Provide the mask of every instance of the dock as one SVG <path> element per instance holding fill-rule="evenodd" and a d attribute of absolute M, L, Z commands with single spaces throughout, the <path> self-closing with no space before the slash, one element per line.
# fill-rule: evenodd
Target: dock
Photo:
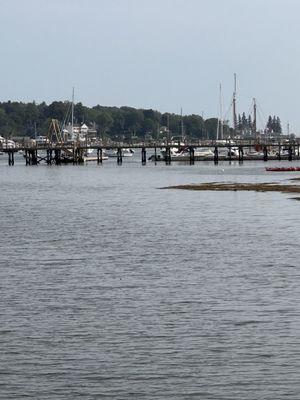
<path fill-rule="evenodd" d="M 266 162 L 270 160 L 286 160 L 291 161 L 300 159 L 300 139 L 281 142 L 277 141 L 237 140 L 229 140 L 223 144 L 213 140 L 207 140 L 195 142 L 179 143 L 148 142 L 136 143 L 125 143 L 121 142 L 107 143 L 96 143 L 85 145 L 78 143 L 74 144 L 62 143 L 49 143 L 40 145 L 32 144 L 20 144 L 14 148 L 0 148 L 0 152 L 6 153 L 8 157 L 8 165 L 13 166 L 16 152 L 22 152 L 24 156 L 25 165 L 37 165 L 43 163 L 48 165 L 75 164 L 79 164 L 89 161 L 94 161 L 101 165 L 106 158 L 105 150 L 115 150 L 117 155 L 115 158 L 118 165 L 121 165 L 123 161 L 122 149 L 126 148 L 137 152 L 139 149 L 141 156 L 141 162 L 144 166 L 148 161 L 159 162 L 163 162 L 168 165 L 175 161 L 188 163 L 192 166 L 195 162 L 208 161 L 212 161 L 216 164 L 220 161 L 262 161 Z M 210 155 L 201 156 L 197 155 L 201 149 L 211 149 Z M 173 154 L 174 149 L 179 151 L 184 148 L 185 153 L 183 157 L 178 157 Z M 94 156 L 89 158 L 87 155 L 88 150 L 93 150 Z M 232 154 L 232 149 L 235 149 L 235 155 Z M 163 155 L 160 153 L 163 149 Z"/>

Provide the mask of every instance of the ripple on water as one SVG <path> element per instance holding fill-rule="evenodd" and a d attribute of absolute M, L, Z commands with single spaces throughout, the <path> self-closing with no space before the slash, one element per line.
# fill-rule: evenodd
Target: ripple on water
<path fill-rule="evenodd" d="M 0 399 L 96 399 L 100 398 L 133 399 L 229 399 L 233 400 L 280 399 L 285 398 L 298 400 L 300 391 L 299 314 L 299 276 L 297 272 L 299 253 L 298 203 L 290 201 L 285 195 L 274 193 L 229 193 L 160 191 L 155 188 L 167 185 L 225 180 L 260 182 L 268 179 L 261 163 L 225 166 L 222 174 L 210 163 L 192 166 L 173 165 L 169 168 L 163 165 L 141 167 L 135 162 L 118 168 L 110 162 L 102 166 L 25 168 L 17 163 L 15 168 L 0 167 L 6 173 L 0 174 L 1 228 L 0 290 L 1 294 L 0 326 Z M 287 177 L 276 176 L 279 182 Z"/>

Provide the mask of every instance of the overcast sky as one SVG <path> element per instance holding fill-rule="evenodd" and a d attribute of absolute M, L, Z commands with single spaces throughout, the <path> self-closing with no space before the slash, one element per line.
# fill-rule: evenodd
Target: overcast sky
<path fill-rule="evenodd" d="M 230 105 L 233 89 L 233 74 L 237 73 L 238 87 L 238 111 L 249 113 L 253 96 L 257 99 L 259 107 L 259 122 L 262 126 L 269 114 L 280 116 L 284 130 L 289 122 L 293 132 L 300 135 L 300 0 L 295 0 L 0 0 L 0 39 L 1 43 L 0 86 L 0 100 L 48 102 L 70 99 L 73 85 L 75 89 L 75 101 L 90 106 L 98 104 L 110 106 L 131 106 L 139 108 L 152 108 L 162 112 L 180 113 L 181 106 L 184 114 L 203 113 L 205 118 L 217 116 L 219 111 L 219 83 L 222 83 L 222 91 L 224 114 L 231 119 Z"/>

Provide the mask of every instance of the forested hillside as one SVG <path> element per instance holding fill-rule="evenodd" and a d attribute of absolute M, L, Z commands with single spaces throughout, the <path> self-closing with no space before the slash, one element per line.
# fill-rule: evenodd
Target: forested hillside
<path fill-rule="evenodd" d="M 74 108 L 74 122 L 79 124 L 84 122 L 89 126 L 94 126 L 99 137 L 107 137 L 114 138 L 118 137 L 129 138 L 136 137 L 140 138 L 151 137 L 155 139 L 162 135 L 162 127 L 169 127 L 172 136 L 180 136 L 183 130 L 185 136 L 192 138 L 215 138 L 216 134 L 217 118 L 212 118 L 205 120 L 200 116 L 194 114 L 181 116 L 181 115 L 169 113 L 163 113 L 150 109 L 137 109 L 130 107 L 107 107 L 98 105 L 93 107 L 87 107 L 78 102 Z M 15 102 L 8 101 L 0 103 L 0 135 L 7 137 L 43 135 L 47 133 L 51 119 L 57 119 L 61 125 L 70 121 L 70 102 L 55 101 L 48 105 L 44 102 L 40 104 L 33 102 L 29 103 Z"/>

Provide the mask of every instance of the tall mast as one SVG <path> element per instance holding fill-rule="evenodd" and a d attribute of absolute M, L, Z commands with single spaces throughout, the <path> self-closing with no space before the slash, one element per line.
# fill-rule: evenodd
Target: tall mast
<path fill-rule="evenodd" d="M 223 112 L 222 95 L 222 87 L 220 82 L 219 89 L 219 116 L 218 127 L 217 136 L 217 140 L 219 139 L 219 135 L 220 133 L 220 138 L 222 141 L 223 137 Z"/>
<path fill-rule="evenodd" d="M 72 97 L 71 114 L 71 135 L 73 141 L 74 139 L 74 86 L 72 89 Z"/>
<path fill-rule="evenodd" d="M 170 143 L 170 125 L 169 116 L 169 112 L 167 115 L 167 145 L 171 144 Z"/>
<path fill-rule="evenodd" d="M 253 98 L 253 130 L 256 137 L 257 127 L 257 109 L 256 100 L 257 99 Z"/>
<path fill-rule="evenodd" d="M 183 121 L 182 106 L 181 108 L 181 140 L 183 143 L 184 137 L 184 132 L 183 125 Z"/>
<path fill-rule="evenodd" d="M 237 128 L 237 123 L 236 106 L 236 77 L 236 73 L 234 73 L 234 84 L 233 101 L 233 128 L 235 132 Z"/>

